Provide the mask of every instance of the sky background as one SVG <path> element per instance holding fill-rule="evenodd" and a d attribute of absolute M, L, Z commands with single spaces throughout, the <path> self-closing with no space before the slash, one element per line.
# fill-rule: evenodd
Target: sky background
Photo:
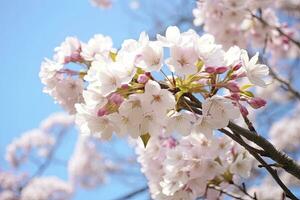
<path fill-rule="evenodd" d="M 92 6 L 88 0 L 0 0 L 0 54 L 1 66 L 0 89 L 1 93 L 0 108 L 1 112 L 0 117 L 0 169 L 7 169 L 8 166 L 4 158 L 6 146 L 16 137 L 20 136 L 23 132 L 39 126 L 40 121 L 44 119 L 50 114 L 56 111 L 61 111 L 60 107 L 54 103 L 52 98 L 42 92 L 42 85 L 38 76 L 42 60 L 46 57 L 52 58 L 53 53 L 53 49 L 61 43 L 68 36 L 76 36 L 81 40 L 86 42 L 95 34 L 99 33 L 113 37 L 115 47 L 119 47 L 123 40 L 129 38 L 137 38 L 140 32 L 147 29 L 148 26 L 146 21 L 136 20 L 121 4 L 115 4 L 112 9 L 106 10 L 100 9 Z M 80 190 L 75 195 L 75 200 L 86 199 L 113 199 L 138 188 L 146 184 L 142 181 L 131 185 L 121 183 L 114 178 L 108 185 L 95 190 L 84 191 Z M 75 131 L 73 131 L 71 137 L 63 144 L 63 148 L 59 153 L 65 156 L 70 154 L 76 138 Z M 67 178 L 66 168 L 54 165 L 50 169 L 46 171 L 46 175 L 57 175 L 65 179 Z M 123 144 L 117 145 L 117 149 L 124 151 Z M 136 199 L 145 199 L 145 196 L 143 196 Z"/>

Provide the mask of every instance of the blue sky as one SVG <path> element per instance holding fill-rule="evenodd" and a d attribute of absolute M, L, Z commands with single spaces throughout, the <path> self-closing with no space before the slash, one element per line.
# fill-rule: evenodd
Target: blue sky
<path fill-rule="evenodd" d="M 23 132 L 38 126 L 41 121 L 53 112 L 61 110 L 59 106 L 54 104 L 52 98 L 42 92 L 42 86 L 38 76 L 40 64 L 44 57 L 52 57 L 54 47 L 58 46 L 67 36 L 76 36 L 85 42 L 96 33 L 100 33 L 111 36 L 117 48 L 125 38 L 137 38 L 140 32 L 146 29 L 147 25 L 138 20 L 134 20 L 126 11 L 123 7 L 117 4 L 111 10 L 103 10 L 91 6 L 88 0 L 2 0 L 0 3 L 0 52 L 1 68 L 0 88 L 1 94 L 0 107 L 1 111 L 0 118 L 1 122 L 0 131 L 0 169 L 7 168 L 4 158 L 5 150 L 6 145 Z M 92 191 L 81 191 L 77 192 L 75 199 L 111 199 L 129 191 L 136 189 L 145 184 L 144 182 L 136 184 L 132 186 L 125 186 L 116 181 L 112 181 L 111 185 Z M 53 166 L 46 174 L 57 174 L 64 178 L 67 176 L 64 168 Z M 69 152 L 74 143 L 76 135 L 73 135 L 74 140 L 68 141 L 64 145 L 69 148 L 64 148 L 61 153 L 62 155 L 71 153 Z"/>

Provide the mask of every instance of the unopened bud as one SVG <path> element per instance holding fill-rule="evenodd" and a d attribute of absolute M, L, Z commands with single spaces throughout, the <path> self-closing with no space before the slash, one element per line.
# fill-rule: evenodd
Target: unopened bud
<path fill-rule="evenodd" d="M 121 87 L 123 89 L 128 89 L 129 87 L 129 85 L 127 84 L 122 84 Z"/>
<path fill-rule="evenodd" d="M 240 62 L 239 64 L 235 65 L 232 69 L 232 70 L 236 71 L 240 69 L 242 65 Z"/>
<path fill-rule="evenodd" d="M 104 116 L 105 115 L 109 114 L 107 109 L 104 107 L 102 108 L 100 108 L 97 113 L 97 116 L 100 117 Z"/>
<path fill-rule="evenodd" d="M 248 102 L 250 106 L 256 109 L 260 108 L 266 105 L 267 102 L 263 99 L 258 97 L 253 97 L 255 98 L 250 99 Z"/>
<path fill-rule="evenodd" d="M 231 95 L 231 99 L 236 100 L 234 101 L 239 101 L 240 99 L 240 95 L 237 93 L 232 93 Z"/>
<path fill-rule="evenodd" d="M 124 99 L 121 95 L 117 93 L 113 93 L 109 98 L 109 101 L 119 106 L 120 104 L 121 106 L 121 104 L 124 100 Z"/>
<path fill-rule="evenodd" d="M 213 67 L 206 67 L 205 70 L 207 73 L 215 73 L 216 69 Z"/>
<path fill-rule="evenodd" d="M 177 143 L 177 141 L 173 138 L 172 137 L 164 141 L 162 145 L 165 147 L 169 148 L 173 148 L 176 147 Z"/>
<path fill-rule="evenodd" d="M 239 92 L 240 91 L 239 87 L 237 83 L 233 81 L 228 82 L 225 86 L 226 88 L 230 90 L 230 91 L 236 93 L 234 92 Z"/>
<path fill-rule="evenodd" d="M 221 74 L 227 71 L 228 69 L 228 67 L 224 66 L 220 67 L 217 67 L 215 70 L 215 71 L 217 74 Z"/>
<path fill-rule="evenodd" d="M 245 118 L 249 113 L 246 107 L 242 105 L 239 105 L 239 108 L 241 113 Z"/>
<path fill-rule="evenodd" d="M 138 77 L 137 81 L 139 82 L 137 83 L 143 83 L 144 84 L 149 80 L 149 76 L 148 76 L 144 74 L 140 74 Z"/>

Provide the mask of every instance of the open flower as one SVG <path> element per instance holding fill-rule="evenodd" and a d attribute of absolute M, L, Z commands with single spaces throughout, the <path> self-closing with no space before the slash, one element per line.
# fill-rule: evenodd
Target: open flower
<path fill-rule="evenodd" d="M 269 68 L 265 65 L 261 64 L 257 64 L 258 58 L 258 51 L 249 61 L 249 57 L 247 51 L 243 50 L 241 50 L 241 58 L 243 67 L 250 82 L 254 84 L 262 87 L 266 87 L 267 85 L 268 84 L 264 80 L 269 73 Z"/>

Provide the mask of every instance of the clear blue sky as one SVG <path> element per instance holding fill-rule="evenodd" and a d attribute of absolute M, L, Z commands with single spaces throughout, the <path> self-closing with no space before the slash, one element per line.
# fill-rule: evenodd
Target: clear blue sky
<path fill-rule="evenodd" d="M 0 88 L 1 94 L 0 107 L 1 111 L 0 118 L 0 169 L 8 167 L 4 159 L 5 149 L 6 145 L 23 132 L 38 126 L 40 121 L 53 112 L 60 110 L 59 106 L 54 104 L 52 98 L 42 92 L 42 86 L 38 76 L 40 64 L 44 57 L 52 57 L 54 47 L 58 46 L 67 36 L 78 36 L 82 41 L 86 41 L 96 33 L 100 33 L 111 36 L 114 41 L 115 47 L 118 47 L 125 38 L 137 38 L 140 32 L 146 29 L 147 25 L 133 19 L 121 6 L 117 4 L 111 10 L 103 10 L 91 6 L 88 0 L 0 0 L 0 52 L 1 68 Z M 113 180 L 112 184 L 94 191 L 79 191 L 76 195 L 75 199 L 111 199 L 145 184 L 144 182 L 135 184 L 134 186 L 125 186 Z M 62 178 L 66 178 L 66 173 L 64 169 L 60 167 L 53 167 L 45 174 L 59 174 Z M 69 141 L 65 145 L 70 147 L 60 153 L 64 154 L 69 154 L 74 141 Z M 74 140 L 77 136 L 73 135 Z"/>

